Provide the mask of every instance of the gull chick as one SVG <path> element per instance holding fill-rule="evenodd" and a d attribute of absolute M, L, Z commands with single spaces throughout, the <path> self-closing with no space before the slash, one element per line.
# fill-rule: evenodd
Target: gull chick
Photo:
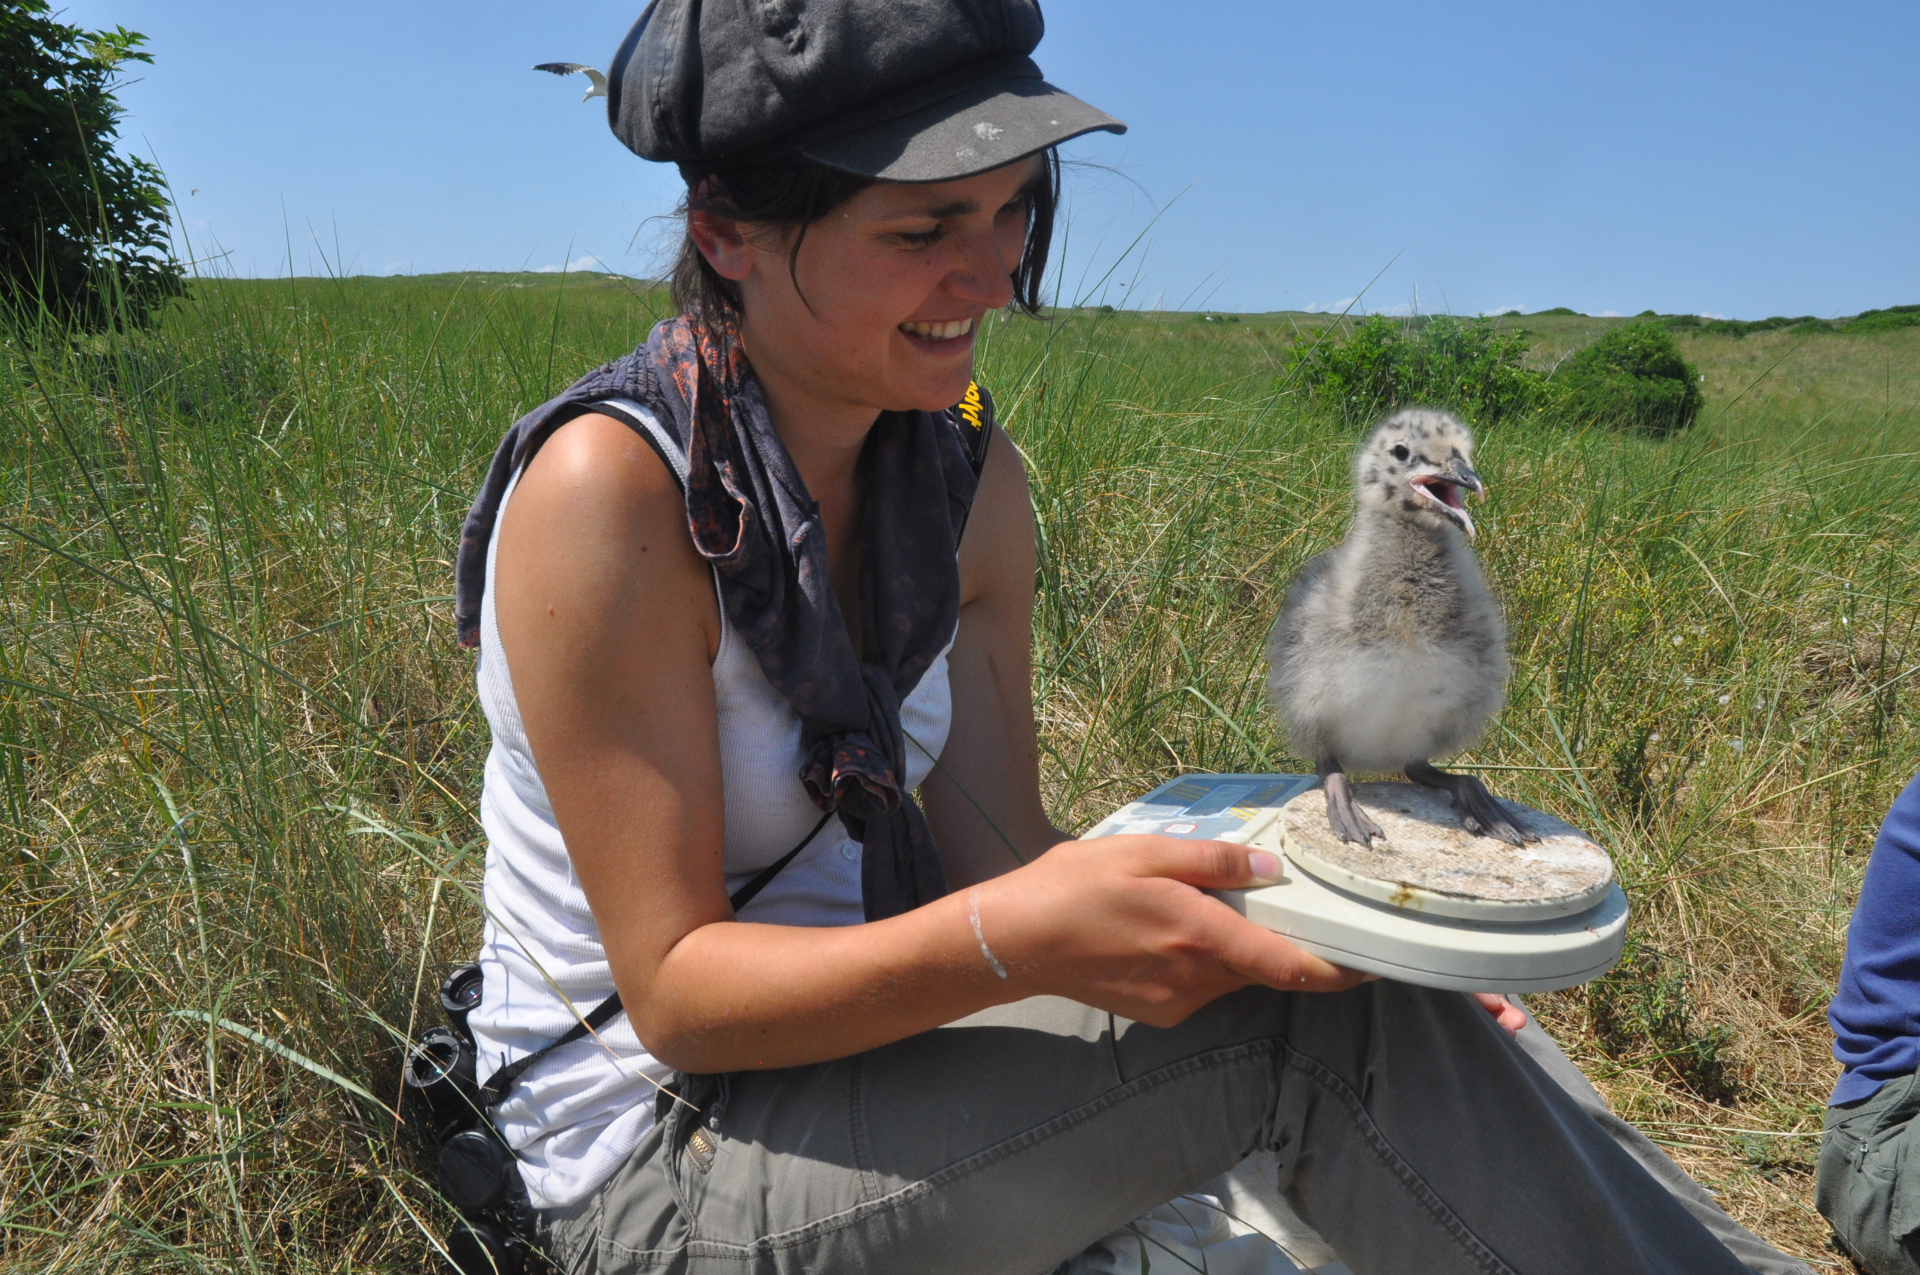
<path fill-rule="evenodd" d="M 1517 845 L 1539 839 L 1521 828 L 1475 776 L 1441 771 L 1430 763 L 1473 743 L 1502 702 L 1508 671 L 1503 617 L 1467 541 L 1476 531 L 1463 497 L 1484 494 L 1484 484 L 1472 465 L 1473 438 L 1465 425 L 1449 413 L 1408 408 L 1379 423 L 1360 448 L 1354 462 L 1355 513 L 1344 543 L 1309 562 L 1291 587 L 1268 642 L 1269 694 L 1300 755 L 1313 758 L 1325 788 L 1329 823 L 1338 838 L 1364 845 L 1383 833 L 1354 803 L 1346 772 L 1402 772 L 1415 783 L 1447 792 L 1466 829 Z"/>
<path fill-rule="evenodd" d="M 531 69 L 547 72 L 561 76 L 577 73 L 583 73 L 588 77 L 589 88 L 581 101 L 585 101 L 595 97 L 606 97 L 608 88 L 606 76 L 599 70 L 585 64 L 566 62 L 552 62 L 534 65 Z"/>

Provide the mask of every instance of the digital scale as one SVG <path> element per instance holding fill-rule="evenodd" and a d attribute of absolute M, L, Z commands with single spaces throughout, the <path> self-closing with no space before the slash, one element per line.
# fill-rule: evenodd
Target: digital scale
<path fill-rule="evenodd" d="M 1623 951 L 1628 906 L 1606 853 L 1580 831 L 1538 810 L 1503 800 L 1501 806 L 1540 841 L 1521 848 L 1465 831 L 1444 794 L 1405 783 L 1356 783 L 1354 801 L 1387 834 L 1365 848 L 1336 839 L 1327 824 L 1324 793 L 1315 775 L 1195 774 L 1174 779 L 1105 818 L 1082 838 L 1144 833 L 1248 845 L 1280 855 L 1285 873 L 1278 884 L 1214 893 L 1247 918 L 1333 963 L 1414 984 L 1465 991 L 1542 992 L 1579 985 L 1608 971 Z"/>

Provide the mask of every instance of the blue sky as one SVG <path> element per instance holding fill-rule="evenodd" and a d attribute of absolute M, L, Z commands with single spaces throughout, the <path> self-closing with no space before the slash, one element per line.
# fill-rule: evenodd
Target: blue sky
<path fill-rule="evenodd" d="M 1568 305 L 1589 313 L 1846 314 L 1920 298 L 1920 4 L 1282 4 L 1264 0 L 1044 0 L 1049 31 L 1036 56 L 1053 81 L 1129 122 L 1129 135 L 1071 143 L 1070 226 L 1062 276 L 1067 299 L 1228 310 L 1339 308 L 1366 287 L 1363 308 L 1469 313 Z M 67 21 L 143 30 L 157 61 L 123 92 L 126 142 L 167 169 L 193 250 L 244 276 L 344 268 L 361 273 L 555 267 L 596 262 L 636 275 L 658 271 L 676 190 L 673 170 L 633 158 L 607 132 L 599 100 L 583 106 L 584 83 L 530 72 L 534 61 L 606 62 L 641 3 L 333 0 L 324 5 L 197 0 L 84 0 L 65 9 Z"/>

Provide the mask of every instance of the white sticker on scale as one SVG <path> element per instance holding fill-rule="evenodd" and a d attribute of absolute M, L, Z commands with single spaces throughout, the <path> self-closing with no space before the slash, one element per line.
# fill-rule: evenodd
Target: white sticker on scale
<path fill-rule="evenodd" d="M 1259 783 L 1223 783 L 1214 787 L 1201 799 L 1192 803 L 1184 813 L 1190 816 L 1215 815 L 1222 813 L 1234 805 L 1241 799 L 1261 786 Z"/>

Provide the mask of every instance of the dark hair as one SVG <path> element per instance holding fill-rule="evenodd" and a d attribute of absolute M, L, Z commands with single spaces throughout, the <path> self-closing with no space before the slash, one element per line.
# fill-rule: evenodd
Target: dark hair
<path fill-rule="evenodd" d="M 716 212 L 752 224 L 792 231 L 788 265 L 797 287 L 797 258 L 808 227 L 834 211 L 876 180 L 805 160 L 737 169 L 692 184 L 675 215 L 681 218 L 695 210 Z M 1042 284 L 1060 192 L 1060 166 L 1055 150 L 1042 151 L 1043 170 L 1027 190 L 1027 233 L 1019 261 L 1012 273 L 1015 307 L 1031 315 L 1039 314 Z M 700 311 L 741 310 L 741 298 L 736 284 L 716 273 L 688 234 L 684 234 L 670 276 L 671 297 L 677 310 L 685 315 Z"/>

